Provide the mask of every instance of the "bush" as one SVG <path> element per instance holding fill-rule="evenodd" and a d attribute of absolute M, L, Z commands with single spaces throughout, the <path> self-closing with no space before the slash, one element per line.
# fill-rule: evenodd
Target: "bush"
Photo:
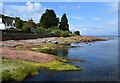
<path fill-rule="evenodd" d="M 60 35 L 60 31 L 58 30 L 53 30 L 52 33 L 53 31 L 54 35 Z"/>
<path fill-rule="evenodd" d="M 14 30 L 14 27 L 11 27 L 6 30 Z"/>
<path fill-rule="evenodd" d="M 40 33 L 44 33 L 45 31 L 45 29 L 41 27 L 37 27 L 38 32 Z"/>
<path fill-rule="evenodd" d="M 60 34 L 60 36 L 64 37 L 68 37 L 69 35 L 69 31 L 61 31 Z"/>
<path fill-rule="evenodd" d="M 42 33 L 40 34 L 45 33 L 50 33 L 51 31 L 51 29 L 47 29 L 42 27 L 37 27 L 37 29 L 38 33 Z"/>
<path fill-rule="evenodd" d="M 79 35 L 80 35 L 80 32 L 79 31 L 75 31 L 74 34 Z"/>
<path fill-rule="evenodd" d="M 31 31 L 30 27 L 28 25 L 24 25 L 22 28 L 22 30 L 29 32 Z"/>
<path fill-rule="evenodd" d="M 53 30 L 58 30 L 60 29 L 56 26 L 50 28 Z"/>

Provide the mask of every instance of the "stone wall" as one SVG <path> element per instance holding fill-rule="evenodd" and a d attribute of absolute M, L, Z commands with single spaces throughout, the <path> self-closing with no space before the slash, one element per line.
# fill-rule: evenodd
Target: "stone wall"
<path fill-rule="evenodd" d="M 2 31 L 2 38 L 0 38 L 0 41 L 11 40 L 19 40 L 32 39 L 42 38 L 51 37 L 59 37 L 59 35 L 55 35 L 50 33 L 45 34 L 31 33 L 26 32 L 22 31 L 17 31 L 11 30 L 7 31 L 9 30 L 0 30 L 1 33 Z"/>

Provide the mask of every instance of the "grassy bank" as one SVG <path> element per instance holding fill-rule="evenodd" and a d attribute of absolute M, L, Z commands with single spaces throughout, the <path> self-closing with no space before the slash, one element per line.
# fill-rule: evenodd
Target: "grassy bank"
<path fill-rule="evenodd" d="M 12 60 L 8 60 L 4 59 L 3 61 L 2 59 L 2 80 L 5 81 L 11 80 L 15 80 L 19 81 L 24 79 L 25 77 L 30 76 L 36 75 L 41 67 L 43 67 L 47 68 L 51 70 L 62 71 L 67 71 L 76 70 L 80 70 L 80 68 L 72 65 L 66 64 L 65 63 L 56 61 L 57 62 L 42 63 L 29 62 L 25 61 L 20 61 L 16 60 L 18 61 Z"/>

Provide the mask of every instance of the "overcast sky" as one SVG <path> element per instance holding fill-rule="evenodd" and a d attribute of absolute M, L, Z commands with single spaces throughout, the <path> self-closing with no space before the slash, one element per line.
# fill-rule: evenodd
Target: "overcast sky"
<path fill-rule="evenodd" d="M 43 12 L 45 12 L 46 9 L 53 9 L 56 13 L 59 18 L 61 18 L 62 14 L 65 13 L 66 13 L 69 21 L 70 26 L 70 30 L 73 31 L 79 30 L 80 31 L 82 35 L 116 35 L 118 32 L 118 16 L 117 18 L 118 10 L 118 3 L 114 2 L 32 2 L 29 1 L 25 2 L 0 2 L 0 13 L 2 13 L 2 14 L 14 17 L 19 17 L 24 20 L 28 20 L 32 18 L 35 22 L 39 22 L 41 16 Z"/>

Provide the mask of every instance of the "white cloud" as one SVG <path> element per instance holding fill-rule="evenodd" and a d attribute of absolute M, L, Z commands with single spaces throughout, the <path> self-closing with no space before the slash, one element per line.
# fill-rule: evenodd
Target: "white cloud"
<path fill-rule="evenodd" d="M 34 12 L 34 4 L 30 3 L 32 2 L 27 1 L 26 6 L 26 12 L 28 13 L 30 13 Z"/>
<path fill-rule="evenodd" d="M 4 5 L 5 12 L 3 13 L 6 15 L 12 16 L 15 17 L 19 17 L 24 20 L 28 20 L 32 18 L 35 22 L 39 22 L 39 19 L 42 13 L 44 12 L 45 8 L 43 7 L 42 6 L 40 3 L 32 3 L 28 1 L 27 1 L 25 5 L 15 5 L 17 4 L 13 5 Z"/>
<path fill-rule="evenodd" d="M 72 25 L 74 26 L 70 26 L 70 30 L 74 32 L 75 31 L 80 31 L 81 35 L 90 35 L 88 36 L 92 35 L 90 36 L 95 35 L 117 35 L 117 31 L 118 33 L 117 29 L 111 29 L 107 27 L 103 26 L 99 27 L 101 26 L 94 26 L 96 27 L 90 26 L 85 25 L 87 26 L 76 26 Z M 113 34 L 113 32 L 114 32 L 114 33 Z"/>
<path fill-rule="evenodd" d="M 32 3 L 28 1 L 27 0 L 26 7 L 26 11 L 25 12 L 29 13 L 40 12 L 42 9 L 42 7 L 40 3 Z"/>
<path fill-rule="evenodd" d="M 98 21 L 102 20 L 100 19 L 102 18 L 95 17 L 90 19 Z"/>
<path fill-rule="evenodd" d="M 35 3 L 34 6 L 35 10 L 38 11 L 42 9 L 42 5 L 38 3 Z"/>
<path fill-rule="evenodd" d="M 118 33 L 118 21 L 115 19 L 111 19 L 113 20 L 108 20 L 103 22 L 102 21 L 100 25 L 92 26 L 93 25 L 90 26 L 86 24 L 84 25 L 81 24 L 77 26 L 73 25 L 70 25 L 70 30 L 73 31 L 80 31 L 81 35 L 117 35 Z"/>
<path fill-rule="evenodd" d="M 83 20 L 85 18 L 78 16 L 72 16 L 73 19 L 79 20 Z"/>

